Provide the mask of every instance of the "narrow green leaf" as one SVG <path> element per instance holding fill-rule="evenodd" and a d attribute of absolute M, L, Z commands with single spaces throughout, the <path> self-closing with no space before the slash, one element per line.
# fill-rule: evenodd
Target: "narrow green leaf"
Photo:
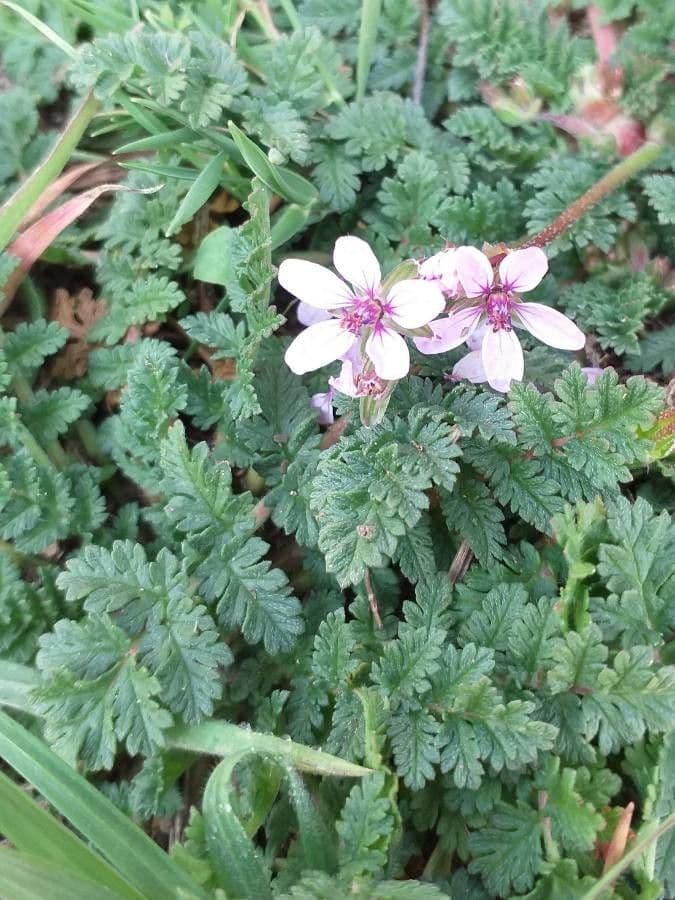
<path fill-rule="evenodd" d="M 172 166 L 134 161 L 119 162 L 120 166 L 127 169 L 137 170 L 164 177 L 170 177 L 185 181 L 195 181 L 197 176 L 195 169 L 188 167 Z"/>
<path fill-rule="evenodd" d="M 298 770 L 316 774 L 332 775 L 340 777 L 360 777 L 368 774 L 371 770 L 326 753 L 317 751 L 292 741 L 256 732 L 225 722 L 212 721 L 193 727 L 179 727 L 168 730 L 165 734 L 167 746 L 203 754 L 224 756 L 237 752 L 253 752 L 264 753 L 287 761 Z"/>
<path fill-rule="evenodd" d="M 199 139 L 199 134 L 187 126 L 169 131 L 164 131 L 150 136 L 126 143 L 113 151 L 114 156 L 125 153 L 148 151 L 156 150 L 188 142 L 192 142 Z"/>
<path fill-rule="evenodd" d="M 192 898 L 205 898 L 202 889 L 186 875 L 170 857 L 102 794 L 54 753 L 41 741 L 4 713 L 0 711 L 0 756 L 29 782 L 80 832 L 117 868 L 124 872 L 130 883 L 142 893 L 152 896 Z M 44 891 L 44 896 L 55 896 Z"/>
<path fill-rule="evenodd" d="M 305 869 L 318 870 L 333 873 L 337 868 L 336 839 L 329 832 L 314 803 L 302 779 L 291 766 L 286 765 L 286 775 L 290 796 L 297 817 L 299 839 L 304 858 Z"/>
<path fill-rule="evenodd" d="M 33 668 L 8 661 L 0 661 L 0 706 L 6 706 L 24 712 L 31 712 L 30 692 L 40 683 L 38 676 Z"/>
<path fill-rule="evenodd" d="M 311 183 L 301 176 L 289 170 L 273 165 L 263 151 L 232 122 L 228 122 L 228 127 L 237 147 L 241 153 L 247 166 L 251 169 L 270 190 L 281 195 L 286 199 L 301 206 L 307 206 L 314 202 L 318 199 L 318 192 Z"/>
<path fill-rule="evenodd" d="M 118 900 L 122 895 L 103 886 L 81 878 L 66 869 L 52 863 L 47 863 L 2 846 L 0 850 L 0 896 L 14 900 L 35 900 L 39 897 L 47 897 L 51 900 Z"/>
<path fill-rule="evenodd" d="M 4 774 L 0 773 L 0 832 L 20 851 L 31 854 L 43 862 L 58 865 L 94 882 L 98 885 L 115 891 L 117 895 L 135 900 L 142 900 L 142 895 L 130 885 L 101 857 L 97 855 L 52 815 L 36 803 L 27 793 Z"/>
<path fill-rule="evenodd" d="M 241 750 L 226 757 L 216 768 L 208 780 L 204 793 L 202 809 L 210 858 L 222 887 L 233 897 L 254 897 L 258 900 L 271 900 L 270 873 L 266 870 L 261 857 L 246 834 L 232 806 L 232 775 L 235 767 L 253 751 Z"/>
<path fill-rule="evenodd" d="M 294 236 L 302 231 L 307 227 L 311 214 L 311 209 L 307 207 L 303 207 L 296 204 L 291 204 L 283 208 L 274 219 L 271 229 L 272 251 L 291 240 Z"/>
<path fill-rule="evenodd" d="M 381 8 L 381 0 L 362 0 L 361 11 L 361 20 L 359 34 L 356 77 L 357 81 L 357 101 L 364 98 L 375 46 L 376 42 Z"/>
<path fill-rule="evenodd" d="M 172 220 L 166 230 L 166 236 L 172 235 L 184 224 L 189 221 L 208 200 L 218 186 L 223 168 L 223 164 L 227 156 L 226 151 L 222 151 L 214 157 L 210 161 L 200 173 L 181 202 Z"/>
<path fill-rule="evenodd" d="M 5 203 L 0 209 L 0 251 L 6 247 L 26 214 L 45 189 L 60 173 L 67 163 L 90 121 L 98 110 L 98 101 L 90 94 L 85 99 L 58 139 L 48 156 L 42 163 Z"/>
<path fill-rule="evenodd" d="M 0 0 L 0 4 L 10 9 L 22 17 L 52 43 L 60 49 L 68 56 L 72 59 L 77 59 L 77 50 L 50 27 L 39 19 L 26 9 L 8 0 Z"/>

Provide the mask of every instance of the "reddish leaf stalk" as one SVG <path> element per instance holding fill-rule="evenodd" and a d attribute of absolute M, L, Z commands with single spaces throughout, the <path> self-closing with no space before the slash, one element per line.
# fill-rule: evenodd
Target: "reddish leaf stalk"
<path fill-rule="evenodd" d="M 542 248 L 549 244 L 585 214 L 589 210 L 636 173 L 647 167 L 656 159 L 663 149 L 661 145 L 654 142 L 648 142 L 617 165 L 564 211 L 548 226 L 536 235 L 522 240 L 515 246 L 522 248 L 534 246 Z"/>

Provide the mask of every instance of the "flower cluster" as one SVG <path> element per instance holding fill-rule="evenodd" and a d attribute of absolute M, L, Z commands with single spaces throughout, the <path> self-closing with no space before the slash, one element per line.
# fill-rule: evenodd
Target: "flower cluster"
<path fill-rule="evenodd" d="M 279 283 L 300 301 L 297 318 L 308 327 L 290 344 L 284 360 L 297 375 L 312 371 L 338 359 L 343 362 L 339 377 L 329 379 L 330 390 L 312 398 L 323 422 L 332 422 L 332 399 L 335 391 L 354 397 L 387 399 L 393 384 L 409 372 L 410 358 L 404 335 L 411 335 L 418 350 L 426 354 L 444 353 L 466 343 L 470 352 L 453 368 L 453 377 L 488 383 L 495 391 L 508 392 L 513 381 L 523 380 L 525 359 L 515 329 L 525 329 L 540 341 L 558 349 L 579 350 L 585 345 L 584 333 L 565 315 L 543 304 L 522 301 L 521 295 L 535 289 L 548 270 L 548 260 L 542 249 L 533 247 L 504 252 L 491 259 L 471 245 L 446 249 L 417 264 L 417 277 L 391 278 L 383 284 L 380 266 L 368 244 L 359 238 L 349 236 L 338 238 L 332 258 L 340 278 L 324 266 L 305 260 L 287 258 L 279 268 Z"/>

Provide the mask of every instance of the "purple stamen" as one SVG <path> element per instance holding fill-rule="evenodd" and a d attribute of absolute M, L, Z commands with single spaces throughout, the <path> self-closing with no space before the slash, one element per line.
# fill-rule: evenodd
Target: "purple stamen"
<path fill-rule="evenodd" d="M 487 317 L 489 322 L 493 327 L 494 331 L 498 331 L 502 330 L 511 331 L 510 301 L 508 293 L 500 289 L 496 291 L 491 292 L 487 300 L 486 307 Z"/>

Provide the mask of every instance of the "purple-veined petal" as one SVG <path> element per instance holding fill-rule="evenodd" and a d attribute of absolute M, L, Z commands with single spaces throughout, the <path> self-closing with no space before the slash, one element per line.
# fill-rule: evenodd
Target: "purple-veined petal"
<path fill-rule="evenodd" d="M 287 349 L 285 356 L 285 361 L 288 367 L 295 373 L 300 375 L 320 368 L 339 358 L 348 351 L 356 339 L 355 335 L 344 329 L 340 321 L 336 319 L 331 319 L 310 326 L 298 335 Z"/>
<path fill-rule="evenodd" d="M 441 288 L 436 282 L 419 279 L 407 279 L 394 284 L 386 299 L 386 305 L 389 309 L 391 318 L 403 328 L 414 329 L 429 323 L 441 313 L 445 306 L 445 301 Z"/>
<path fill-rule="evenodd" d="M 297 306 L 296 313 L 298 321 L 305 327 L 330 319 L 331 315 L 327 310 L 314 307 L 303 301 L 299 301 Z"/>
<path fill-rule="evenodd" d="M 349 287 L 339 278 L 327 268 L 307 260 L 293 259 L 286 259 L 280 265 L 278 275 L 279 283 L 290 293 L 308 305 L 325 310 L 342 307 L 348 305 L 353 295 Z"/>
<path fill-rule="evenodd" d="M 534 303 L 519 303 L 513 305 L 513 311 L 516 312 L 523 326 L 536 338 L 544 343 L 557 349 L 572 350 L 578 350 L 584 347 L 585 337 L 582 331 L 567 317 L 561 313 L 545 305 Z"/>
<path fill-rule="evenodd" d="M 455 262 L 458 279 L 468 297 L 477 297 L 489 291 L 493 283 L 493 270 L 489 260 L 483 253 L 476 248 L 469 246 L 462 246 L 455 249 Z"/>
<path fill-rule="evenodd" d="M 379 263 L 369 245 L 362 239 L 352 236 L 345 236 L 337 239 L 334 250 L 333 257 L 334 266 L 343 278 L 355 287 L 362 291 L 379 288 L 381 280 L 381 271 Z"/>
<path fill-rule="evenodd" d="M 368 356 L 372 361 L 376 373 L 380 378 L 390 381 L 401 379 L 408 373 L 410 362 L 409 351 L 405 340 L 397 333 L 385 327 L 379 326 L 368 338 L 365 349 Z"/>
<path fill-rule="evenodd" d="M 543 250 L 537 247 L 530 247 L 509 252 L 499 265 L 500 281 L 506 290 L 521 293 L 533 290 L 541 281 L 548 270 L 548 260 Z"/>
<path fill-rule="evenodd" d="M 473 383 L 483 383 L 488 379 L 484 369 L 482 361 L 482 355 L 480 350 L 474 350 L 465 355 L 454 367 L 452 371 L 452 375 L 454 379 L 465 379 Z"/>
<path fill-rule="evenodd" d="M 484 320 L 477 325 L 466 337 L 466 344 L 472 351 L 481 349 L 483 339 L 488 328 L 491 327 L 488 322 Z"/>
<path fill-rule="evenodd" d="M 333 390 L 325 392 L 313 394 L 310 399 L 310 406 L 318 411 L 318 420 L 320 425 L 331 425 L 334 421 L 334 415 L 332 403 L 333 395 Z"/>
<path fill-rule="evenodd" d="M 338 376 L 329 378 L 329 384 L 332 389 L 347 396 L 356 397 L 358 393 L 355 381 L 354 367 L 350 359 L 345 359 L 342 364 L 340 372 Z"/>
<path fill-rule="evenodd" d="M 426 354 L 436 354 L 448 351 L 457 347 L 465 341 L 476 327 L 482 314 L 482 309 L 478 307 L 470 307 L 453 313 L 449 316 L 429 323 L 434 335 L 430 338 L 414 338 L 414 343 L 419 351 Z"/>
<path fill-rule="evenodd" d="M 488 329 L 483 340 L 481 351 L 481 358 L 487 381 L 495 390 L 502 392 L 509 391 L 512 380 L 521 381 L 524 373 L 524 361 L 522 348 L 517 336 L 513 330 L 498 330 Z"/>

